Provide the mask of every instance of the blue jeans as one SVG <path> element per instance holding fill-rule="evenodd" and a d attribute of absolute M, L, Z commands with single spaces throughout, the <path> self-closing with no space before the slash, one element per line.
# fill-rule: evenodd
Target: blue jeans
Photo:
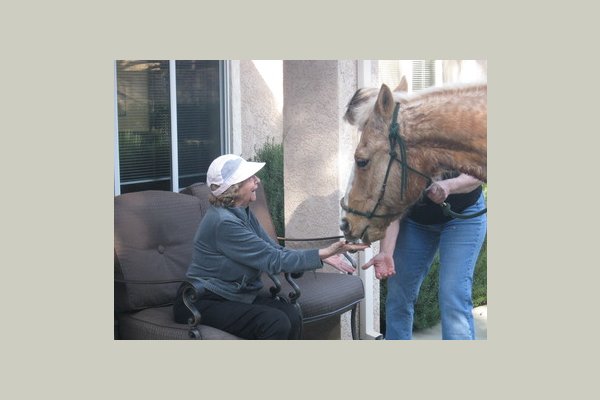
<path fill-rule="evenodd" d="M 428 272 L 438 249 L 440 256 L 439 283 L 439 300 L 443 339 L 470 340 L 475 339 L 474 324 L 472 312 L 472 284 L 474 269 L 487 229 L 487 218 L 486 214 L 470 219 L 455 219 L 443 224 L 425 225 L 419 224 L 406 217 L 400 223 L 400 228 L 394 252 L 394 259 L 396 274 L 389 278 L 387 284 L 386 313 L 386 339 L 412 339 L 414 307 L 422 282 Z M 473 213 L 485 208 L 483 193 L 476 203 L 464 210 L 465 214 Z"/>

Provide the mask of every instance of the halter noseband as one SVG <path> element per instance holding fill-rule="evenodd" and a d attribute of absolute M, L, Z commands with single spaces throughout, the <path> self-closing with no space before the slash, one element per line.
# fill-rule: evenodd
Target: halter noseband
<path fill-rule="evenodd" d="M 388 218 L 397 216 L 401 213 L 383 214 L 375 214 L 383 199 L 385 192 L 392 164 L 395 160 L 402 166 L 401 170 L 400 195 L 403 200 L 408 182 L 408 172 L 411 171 L 427 179 L 429 186 L 432 182 L 431 178 L 409 166 L 407 162 L 406 151 L 406 144 L 400 134 L 400 128 L 397 120 L 400 104 L 396 102 L 389 130 L 388 136 L 390 147 L 389 153 L 390 157 L 383 182 L 377 202 L 371 212 L 365 212 L 353 209 L 344 204 L 344 197 L 340 201 L 341 207 L 344 211 L 370 219 L 375 218 Z M 399 144 L 400 150 L 400 160 L 395 150 L 396 144 Z"/>

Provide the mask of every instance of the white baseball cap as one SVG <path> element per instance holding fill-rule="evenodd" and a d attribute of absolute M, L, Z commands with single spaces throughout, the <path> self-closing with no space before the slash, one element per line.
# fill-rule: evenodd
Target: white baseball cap
<path fill-rule="evenodd" d="M 225 154 L 213 160 L 208 169 L 207 174 L 207 183 L 209 186 L 213 184 L 220 186 L 215 190 L 211 190 L 212 194 L 216 196 L 220 195 L 233 185 L 241 182 L 251 177 L 264 167 L 265 162 L 248 162 L 241 157 L 233 154 Z"/>

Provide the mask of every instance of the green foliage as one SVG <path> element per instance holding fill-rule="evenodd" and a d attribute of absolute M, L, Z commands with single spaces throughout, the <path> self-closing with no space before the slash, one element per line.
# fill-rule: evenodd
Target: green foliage
<path fill-rule="evenodd" d="M 283 159 L 283 145 L 280 143 L 275 143 L 274 139 L 270 138 L 261 148 L 255 150 L 256 154 L 254 161 L 261 162 L 265 162 L 266 164 L 257 175 L 261 180 L 264 188 L 268 203 L 269 210 L 278 236 L 284 236 L 285 229 L 284 226 L 284 208 Z"/>
<path fill-rule="evenodd" d="M 476 307 L 487 304 L 487 235 L 482 247 L 482 248 L 475 267 L 473 282 L 473 292 L 472 296 L 473 302 L 473 306 Z"/>

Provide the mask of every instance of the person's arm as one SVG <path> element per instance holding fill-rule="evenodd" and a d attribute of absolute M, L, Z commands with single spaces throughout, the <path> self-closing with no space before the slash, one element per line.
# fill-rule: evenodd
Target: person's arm
<path fill-rule="evenodd" d="M 380 252 L 360 268 L 367 269 L 374 265 L 375 271 L 375 275 L 377 279 L 385 279 L 395 274 L 395 267 L 393 257 L 395 246 L 399 231 L 399 220 L 394 220 L 388 227 L 384 238 L 380 242 Z"/>
<path fill-rule="evenodd" d="M 346 251 L 352 251 L 363 250 L 368 245 L 349 244 L 339 241 L 323 249 L 291 249 L 273 245 L 260 237 L 237 219 L 223 220 L 216 229 L 216 242 L 220 250 L 225 256 L 238 263 L 273 274 L 277 274 L 281 272 L 299 272 L 321 268 L 322 264 L 321 260 Z"/>
<path fill-rule="evenodd" d="M 469 175 L 462 174 L 457 177 L 434 182 L 425 190 L 427 195 L 434 203 L 440 204 L 445 201 L 449 194 L 468 193 L 480 186 L 483 182 Z"/>
<path fill-rule="evenodd" d="M 327 253 L 333 253 L 340 250 L 337 247 L 328 251 L 323 249 L 323 257 L 320 256 L 320 259 L 342 272 L 347 273 L 353 273 L 355 270 L 353 266 L 346 260 L 342 258 L 338 253 L 327 257 Z M 250 213 L 256 230 L 259 237 L 268 242 L 278 249 L 283 249 L 283 247 L 274 241 L 258 221 L 253 213 Z M 359 248 L 353 247 L 351 251 L 362 250 L 368 246 L 364 246 L 364 248 Z M 341 248 L 340 252 L 349 251 Z M 334 244 L 331 246 L 342 246 L 339 244 Z"/>

